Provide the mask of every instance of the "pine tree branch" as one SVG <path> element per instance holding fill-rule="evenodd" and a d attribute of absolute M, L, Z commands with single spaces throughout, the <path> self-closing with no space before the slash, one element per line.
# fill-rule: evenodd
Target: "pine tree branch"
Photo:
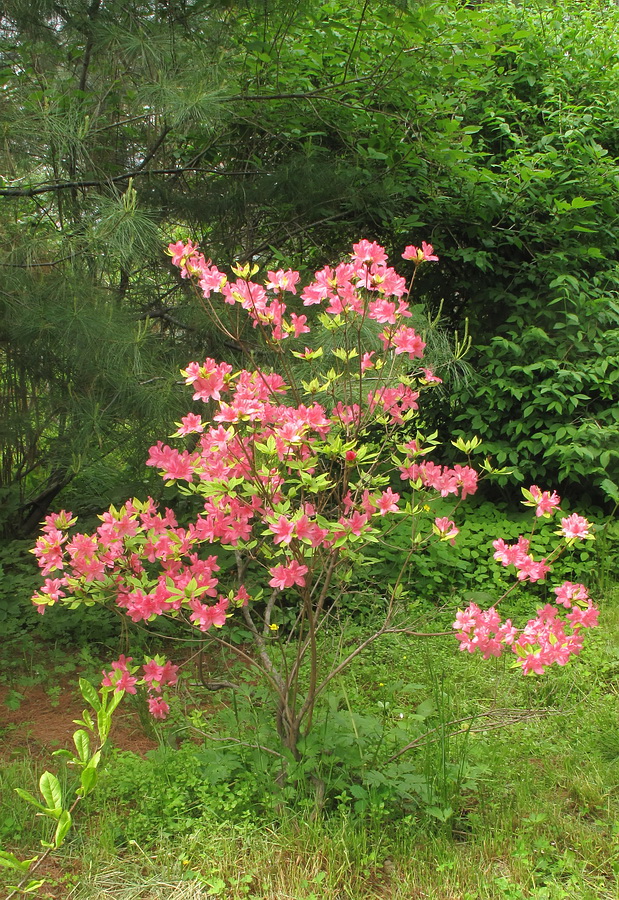
<path fill-rule="evenodd" d="M 227 171 L 214 168 L 196 168 L 192 165 L 174 168 L 160 169 L 145 169 L 137 168 L 119 175 L 107 178 L 78 180 L 39 185 L 28 188 L 0 188 L 0 196 L 20 198 L 30 197 L 61 190 L 108 186 L 140 176 L 147 175 L 181 175 L 187 172 L 206 173 L 219 176 L 236 177 L 244 176 L 248 174 L 266 174 L 263 172 Z"/>

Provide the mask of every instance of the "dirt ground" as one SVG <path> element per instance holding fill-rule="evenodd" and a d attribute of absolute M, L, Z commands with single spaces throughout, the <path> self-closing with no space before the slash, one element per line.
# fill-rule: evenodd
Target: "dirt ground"
<path fill-rule="evenodd" d="M 39 685 L 28 688 L 19 688 L 25 698 L 16 710 L 8 708 L 4 702 L 9 692 L 8 688 L 0 687 L 0 760 L 6 763 L 28 752 L 38 758 L 47 758 L 55 750 L 63 748 L 74 750 L 72 736 L 77 727 L 73 720 L 81 718 L 85 704 L 73 679 L 63 681 L 57 705 L 53 705 L 43 686 Z M 110 739 L 113 746 L 125 750 L 129 750 L 141 755 L 158 745 L 145 734 L 136 711 L 127 704 L 123 704 L 115 713 Z"/>

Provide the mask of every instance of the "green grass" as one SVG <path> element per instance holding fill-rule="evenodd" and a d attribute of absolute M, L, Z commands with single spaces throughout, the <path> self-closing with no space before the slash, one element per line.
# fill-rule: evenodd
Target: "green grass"
<path fill-rule="evenodd" d="M 433 799 L 398 806 L 386 792 L 372 797 L 364 810 L 358 809 L 350 788 L 330 803 L 323 816 L 313 821 L 311 800 L 280 803 L 269 792 L 267 767 L 258 786 L 255 758 L 237 751 L 228 771 L 223 767 L 217 778 L 201 763 L 192 768 L 193 746 L 170 749 L 144 763 L 126 753 L 109 758 L 100 790 L 90 805 L 78 815 L 75 832 L 56 857 L 62 875 L 52 875 L 50 891 L 79 900 L 187 900 L 219 896 L 231 900 L 359 900 L 366 898 L 473 900 L 618 900 L 619 866 L 619 593 L 617 588 L 604 599 L 600 628 L 589 633 L 583 656 L 541 677 L 523 678 L 503 660 L 487 662 L 457 651 L 451 639 L 412 642 L 400 634 L 372 645 L 362 662 L 337 683 L 342 718 L 348 716 L 345 699 L 359 714 L 406 722 L 426 700 L 435 705 L 425 727 L 435 730 L 430 741 L 407 756 L 433 789 Z M 5 845 L 29 855 L 44 835 L 27 807 L 13 795 L 15 785 L 35 789 L 38 763 L 26 756 L 0 770 L 0 821 Z M 507 728 L 490 728 L 499 718 L 475 719 L 469 733 L 449 736 L 439 723 L 491 708 L 530 711 Z M 436 798 L 454 810 L 444 823 L 429 811 Z M 358 769 L 352 782 L 360 785 L 370 763 Z M 220 714 L 213 709 L 207 723 L 212 732 Z M 257 728 L 261 701 L 254 698 Z M 209 743 L 194 752 L 213 753 Z M 329 634 L 324 637 L 324 653 L 329 653 Z"/>

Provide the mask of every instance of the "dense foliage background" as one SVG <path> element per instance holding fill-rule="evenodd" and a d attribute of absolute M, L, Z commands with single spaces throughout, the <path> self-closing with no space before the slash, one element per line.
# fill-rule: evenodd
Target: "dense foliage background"
<path fill-rule="evenodd" d="M 501 2 L 471 7 L 448 4 L 408 5 L 268 2 L 257 7 L 204 2 L 9 2 L 5 3 L 0 38 L 3 197 L 0 280 L 1 456 L 0 488 L 6 537 L 31 533 L 55 498 L 92 510 L 134 488 L 146 447 L 186 403 L 175 388 L 177 366 L 204 352 L 232 356 L 238 348 L 217 346 L 203 311 L 172 275 L 162 249 L 167 238 L 192 234 L 221 266 L 248 257 L 265 266 L 291 261 L 311 271 L 362 236 L 382 241 L 397 257 L 405 242 L 432 239 L 442 262 L 422 284 L 430 310 L 462 334 L 466 322 L 473 341 L 468 373 L 443 361 L 446 387 L 431 417 L 446 436 L 458 429 L 479 433 L 498 463 L 514 465 L 514 479 L 536 480 L 605 498 L 617 492 L 619 316 L 616 253 L 618 217 L 616 9 L 577 4 L 533 8 Z"/>

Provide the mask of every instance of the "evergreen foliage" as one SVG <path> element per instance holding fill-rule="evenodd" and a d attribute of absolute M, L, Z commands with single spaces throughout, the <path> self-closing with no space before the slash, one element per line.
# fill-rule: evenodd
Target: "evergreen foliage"
<path fill-rule="evenodd" d="M 162 245 L 190 233 L 221 266 L 238 259 L 314 270 L 362 236 L 381 241 L 396 258 L 406 243 L 432 240 L 442 262 L 421 284 L 427 303 L 461 334 L 467 318 L 474 346 L 467 378 L 444 359 L 445 392 L 431 422 L 449 436 L 461 422 L 471 422 L 498 463 L 515 466 L 515 477 L 592 487 L 611 496 L 619 479 L 617 237 L 619 173 L 617 167 L 618 70 L 613 51 L 619 19 L 616 7 L 520 7 L 503 1 L 468 7 L 455 4 L 351 4 L 282 1 L 236 6 L 209 0 L 99 0 L 66 2 L 6 0 L 0 26 L 2 225 L 0 278 L 1 460 L 0 496 L 7 533 L 27 533 L 70 479 L 105 460 L 127 473 L 164 421 L 177 419 L 175 372 L 195 354 L 234 358 L 238 347 L 218 344 L 196 299 L 171 277 Z"/>

